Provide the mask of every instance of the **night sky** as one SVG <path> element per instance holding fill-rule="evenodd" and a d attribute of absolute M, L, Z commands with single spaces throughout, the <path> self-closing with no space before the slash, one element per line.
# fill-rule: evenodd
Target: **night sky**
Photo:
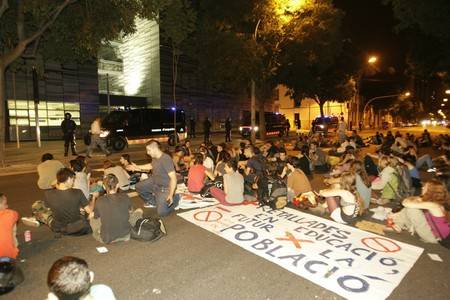
<path fill-rule="evenodd" d="M 362 88 L 362 93 L 367 95 L 368 97 L 385 93 L 396 92 L 405 84 L 404 80 L 405 62 L 406 51 L 402 36 L 395 32 L 395 26 L 397 21 L 394 17 L 390 5 L 384 5 L 382 0 L 334 0 L 335 6 L 345 11 L 344 26 L 345 35 L 351 39 L 362 55 L 361 59 L 366 59 L 371 55 L 377 55 L 379 59 L 378 63 L 379 71 L 376 75 L 366 76 Z"/>

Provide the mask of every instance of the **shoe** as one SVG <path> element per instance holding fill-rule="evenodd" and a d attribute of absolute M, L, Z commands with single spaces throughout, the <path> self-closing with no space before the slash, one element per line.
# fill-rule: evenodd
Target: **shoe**
<path fill-rule="evenodd" d="M 429 173 L 435 172 L 438 170 L 435 168 L 430 168 L 426 171 Z"/>
<path fill-rule="evenodd" d="M 37 218 L 33 217 L 22 217 L 21 219 L 22 223 L 23 223 L 28 226 L 34 227 L 38 227 L 40 226 L 40 222 L 35 219 Z"/>
<path fill-rule="evenodd" d="M 157 206 L 150 203 L 144 203 L 143 207 L 146 208 L 154 208 Z"/>

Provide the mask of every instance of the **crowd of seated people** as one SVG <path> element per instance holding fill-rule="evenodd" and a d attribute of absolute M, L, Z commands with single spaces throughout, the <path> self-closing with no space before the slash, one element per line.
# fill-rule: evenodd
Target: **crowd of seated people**
<path fill-rule="evenodd" d="M 277 180 L 285 183 L 287 201 L 291 202 L 305 194 L 314 195 L 322 204 L 331 219 L 342 224 L 352 224 L 361 218 L 370 206 L 392 204 L 402 208 L 391 215 L 394 229 L 414 231 L 425 241 L 435 243 L 445 239 L 450 235 L 450 231 L 446 216 L 449 202 L 447 186 L 442 181 L 434 180 L 423 182 L 420 171 L 449 165 L 449 147 L 448 136 L 442 134 L 434 143 L 427 131 L 417 140 L 412 134 L 388 133 L 384 136 L 378 133 L 371 139 L 377 146 L 375 150 L 363 155 L 360 149 L 368 145 L 355 131 L 350 136 L 340 137 L 341 142 L 325 139 L 317 135 L 300 135 L 297 141 L 290 143 L 298 151 L 291 152 L 282 140 L 267 142 L 258 147 L 246 139 L 238 146 L 225 143 L 215 145 L 208 143 L 195 148 L 188 139 L 171 152 L 166 152 L 156 140 L 149 141 L 145 148 L 150 160 L 147 164 L 139 165 L 133 162 L 128 154 L 122 154 L 116 165 L 110 160 L 104 161 L 104 172 L 102 178 L 92 178 L 90 169 L 82 155 L 70 161 L 70 168 L 55 160 L 51 154 L 45 154 L 38 169 L 39 177 L 38 186 L 45 191 L 43 200 L 34 202 L 32 209 L 34 218 L 21 218 L 25 224 L 34 226 L 45 223 L 57 236 L 91 234 L 99 243 L 111 243 L 130 240 L 130 229 L 143 214 L 143 209 L 134 209 L 126 192 L 134 188 L 144 201 L 144 207 L 155 207 L 159 217 L 167 216 L 177 208 L 180 198 L 176 190 L 177 184 L 185 183 L 189 192 L 200 193 L 204 187 L 209 186 L 211 195 L 223 205 L 238 205 L 246 201 L 261 201 L 269 196 L 271 181 Z M 6 196 L 0 193 L 0 220 L 2 250 L 1 255 L 15 260 L 19 251 L 17 240 L 15 236 L 18 213 L 8 208 Z M 443 154 L 433 159 L 429 154 L 418 155 L 420 147 L 434 145 Z M 325 188 L 315 191 L 311 181 L 316 174 L 324 174 Z M 57 299 L 62 288 L 52 281 L 49 285 L 52 299 Z M 85 262 L 68 257 L 62 264 L 76 264 L 87 269 Z M 221 185 L 207 185 L 220 180 Z M 87 294 L 94 292 L 86 289 L 80 292 Z M 112 295 L 106 288 L 105 293 Z"/>

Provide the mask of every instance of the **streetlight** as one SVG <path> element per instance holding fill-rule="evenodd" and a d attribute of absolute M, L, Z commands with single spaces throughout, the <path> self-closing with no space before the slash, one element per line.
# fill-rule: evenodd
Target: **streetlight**
<path fill-rule="evenodd" d="M 411 94 L 410 92 L 406 92 L 402 94 L 395 94 L 382 96 L 378 96 L 370 99 L 369 100 L 365 105 L 363 111 L 363 120 L 362 120 L 364 123 L 365 112 L 369 104 L 376 100 L 395 97 L 401 96 L 405 97 L 409 97 Z"/>
<path fill-rule="evenodd" d="M 443 101 L 444 102 L 448 102 L 448 98 L 444 98 Z"/>
<path fill-rule="evenodd" d="M 445 94 L 450 94 L 450 89 L 447 89 L 445 92 Z"/>
<path fill-rule="evenodd" d="M 372 56 L 368 59 L 368 63 L 371 64 L 373 64 L 377 62 L 378 58 L 377 56 Z"/>
<path fill-rule="evenodd" d="M 356 107 L 356 126 L 359 126 L 360 120 L 360 87 L 362 79 L 364 73 L 364 69 L 363 69 L 358 72 L 358 75 L 356 85 L 355 97 Z M 367 62 L 369 65 L 373 65 L 378 61 L 378 57 L 373 55 L 368 58 Z M 352 121 L 353 119 L 353 114 L 352 116 Z"/>

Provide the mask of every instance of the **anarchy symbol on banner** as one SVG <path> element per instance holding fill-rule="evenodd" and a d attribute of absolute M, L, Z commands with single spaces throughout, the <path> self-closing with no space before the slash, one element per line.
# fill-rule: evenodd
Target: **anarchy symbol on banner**
<path fill-rule="evenodd" d="M 366 246 L 373 250 L 380 252 L 384 252 L 389 253 L 397 252 L 401 250 L 401 248 L 398 244 L 391 240 L 385 238 L 379 237 L 369 237 L 361 239 L 361 242 Z"/>
<path fill-rule="evenodd" d="M 223 217 L 222 214 L 216 211 L 201 211 L 194 214 L 194 219 L 198 221 L 207 222 L 215 222 L 219 220 Z"/>

